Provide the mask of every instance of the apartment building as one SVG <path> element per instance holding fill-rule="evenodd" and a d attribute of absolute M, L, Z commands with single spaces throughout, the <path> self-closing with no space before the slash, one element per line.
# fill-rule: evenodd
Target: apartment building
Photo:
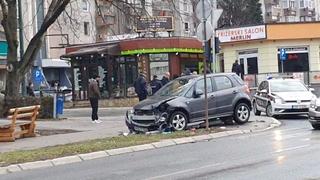
<path fill-rule="evenodd" d="M 95 0 L 81 0 L 77 1 L 73 1 L 67 6 L 66 10 L 48 30 L 45 36 L 43 45 L 36 59 L 33 70 L 28 76 L 27 80 L 33 80 L 33 74 L 34 69 L 40 68 L 44 75 L 45 79 L 44 83 L 49 86 L 51 82 L 58 81 L 63 86 L 71 86 L 69 79 L 71 75 L 69 71 L 70 65 L 65 61 L 60 60 L 61 55 L 65 54 L 65 48 L 69 45 L 87 43 L 92 43 L 96 42 L 96 32 L 95 17 L 96 9 Z M 26 49 L 30 41 L 40 27 L 51 1 L 35 0 L 26 0 L 22 1 L 22 5 L 24 37 L 24 49 Z"/>
<path fill-rule="evenodd" d="M 266 23 L 285 22 L 299 22 L 314 21 L 319 20 L 319 0 L 263 0 L 261 1 L 264 18 L 264 19 Z"/>
<path fill-rule="evenodd" d="M 96 21 L 97 29 L 97 41 L 104 41 L 115 35 L 130 35 L 137 36 L 135 33 L 137 23 L 140 17 L 163 16 L 173 16 L 174 20 L 174 32 L 171 34 L 174 36 L 195 36 L 195 20 L 193 10 L 194 6 L 192 5 L 193 0 L 180 0 L 174 1 L 152 0 L 129 0 L 124 3 L 123 1 L 103 0 L 99 0 L 98 4 Z"/>

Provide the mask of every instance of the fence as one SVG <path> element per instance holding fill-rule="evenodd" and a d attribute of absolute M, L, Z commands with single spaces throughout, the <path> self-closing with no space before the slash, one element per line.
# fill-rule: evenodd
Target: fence
<path fill-rule="evenodd" d="M 251 94 L 254 94 L 256 89 L 261 82 L 269 78 L 269 77 L 276 78 L 289 78 L 298 79 L 305 83 L 308 86 L 315 89 L 314 93 L 318 96 L 316 97 L 320 97 L 320 71 L 311 71 L 309 72 L 304 72 L 284 73 L 265 73 L 250 75 L 245 75 L 244 78 L 245 83 L 248 85 L 251 90 Z"/>

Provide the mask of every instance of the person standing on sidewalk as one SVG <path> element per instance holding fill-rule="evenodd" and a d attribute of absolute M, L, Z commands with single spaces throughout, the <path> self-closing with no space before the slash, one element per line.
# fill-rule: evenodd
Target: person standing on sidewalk
<path fill-rule="evenodd" d="M 146 99 L 148 94 L 147 86 L 147 82 L 144 74 L 142 73 L 141 72 L 139 76 L 134 83 L 134 86 L 136 94 L 138 95 L 139 101 L 142 101 Z"/>
<path fill-rule="evenodd" d="M 91 119 L 92 117 L 92 123 L 100 123 L 103 122 L 99 120 L 98 115 L 98 107 L 99 101 L 98 103 L 100 96 L 100 91 L 99 84 L 100 76 L 95 75 L 89 82 L 89 86 L 88 93 L 92 110 L 92 114 Z"/>

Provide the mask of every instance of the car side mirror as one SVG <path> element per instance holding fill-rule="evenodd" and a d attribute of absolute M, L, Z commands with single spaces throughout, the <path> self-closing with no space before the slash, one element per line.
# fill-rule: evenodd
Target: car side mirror
<path fill-rule="evenodd" d="M 201 90 L 200 89 L 196 89 L 194 93 L 194 97 L 197 98 L 198 98 L 205 93 Z"/>
<path fill-rule="evenodd" d="M 265 89 L 261 90 L 258 92 L 265 94 L 267 94 L 267 90 Z"/>

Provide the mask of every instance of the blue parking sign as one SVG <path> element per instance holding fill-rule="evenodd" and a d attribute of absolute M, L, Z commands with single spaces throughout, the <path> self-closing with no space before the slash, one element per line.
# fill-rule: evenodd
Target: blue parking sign
<path fill-rule="evenodd" d="M 40 68 L 36 68 L 34 71 L 33 77 L 34 75 L 34 81 L 38 84 L 40 84 L 43 80 L 43 78 L 42 73 Z"/>
<path fill-rule="evenodd" d="M 287 58 L 287 54 L 285 48 L 281 48 L 280 51 L 280 60 L 285 61 Z"/>

